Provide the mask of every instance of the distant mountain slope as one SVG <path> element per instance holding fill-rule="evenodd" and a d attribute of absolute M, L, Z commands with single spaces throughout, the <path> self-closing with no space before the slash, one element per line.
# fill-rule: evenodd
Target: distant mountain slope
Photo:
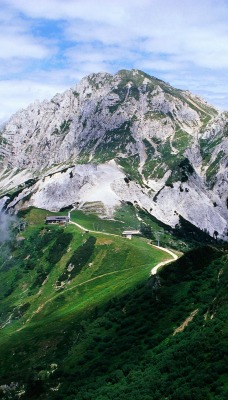
<path fill-rule="evenodd" d="M 85 77 L 78 85 L 62 94 L 58 94 L 51 100 L 33 104 L 13 116 L 2 129 L 0 137 L 0 148 L 1 160 L 0 193 L 7 201 L 6 206 L 19 208 L 31 205 L 55 210 L 77 203 L 79 208 L 83 208 L 85 203 L 102 202 L 104 215 L 112 215 L 114 210 L 123 200 L 137 203 L 163 222 L 173 227 L 178 223 L 181 216 L 212 236 L 216 233 L 223 239 L 227 239 L 228 201 L 227 191 L 228 187 L 227 163 L 228 159 L 228 113 L 221 113 L 201 99 L 187 91 L 179 90 L 162 81 L 137 70 L 123 70 L 114 75 L 100 73 Z"/>

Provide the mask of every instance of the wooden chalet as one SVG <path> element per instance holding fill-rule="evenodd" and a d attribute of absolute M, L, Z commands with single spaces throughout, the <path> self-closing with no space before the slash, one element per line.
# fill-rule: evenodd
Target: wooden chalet
<path fill-rule="evenodd" d="M 67 216 L 47 216 L 45 219 L 45 223 L 48 224 L 53 224 L 66 225 L 69 221 L 69 217 Z"/>
<path fill-rule="evenodd" d="M 122 232 L 122 236 L 127 237 L 125 238 L 131 239 L 132 237 L 132 235 L 141 235 L 141 232 L 138 230 L 126 230 Z"/>

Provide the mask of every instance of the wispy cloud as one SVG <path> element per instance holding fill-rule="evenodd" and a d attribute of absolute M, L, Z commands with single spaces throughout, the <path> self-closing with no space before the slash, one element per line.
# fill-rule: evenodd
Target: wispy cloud
<path fill-rule="evenodd" d="M 138 68 L 167 81 L 176 86 L 193 91 L 205 97 L 217 106 L 228 109 L 228 99 L 226 94 L 228 90 L 228 5 L 226 0 L 171 0 L 115 0 L 100 0 L 96 3 L 92 0 L 42 0 L 35 2 L 24 0 L 2 0 L 0 32 L 1 57 L 0 73 L 2 81 L 0 87 L 5 97 L 1 104 L 2 118 L 36 98 L 50 97 L 57 91 L 71 86 L 84 75 L 94 72 L 105 71 L 113 73 L 122 68 Z M 20 89 L 20 94 L 15 92 Z"/>
<path fill-rule="evenodd" d="M 1 81 L 1 101 L 3 105 L 1 110 L 0 119 L 0 123 L 4 122 L 12 113 L 22 108 L 26 108 L 29 104 L 35 101 L 49 99 L 56 93 L 61 93 L 67 88 L 63 85 L 57 83 L 59 82 L 52 82 L 42 83 L 42 79 L 38 82 L 32 80 L 26 79 L 21 80 Z"/>

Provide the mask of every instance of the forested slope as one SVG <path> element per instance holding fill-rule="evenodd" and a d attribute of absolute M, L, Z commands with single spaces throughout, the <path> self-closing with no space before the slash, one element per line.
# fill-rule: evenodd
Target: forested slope
<path fill-rule="evenodd" d="M 13 258 L 2 264 L 1 275 L 7 276 L 6 284 L 2 286 L 2 293 L 11 280 L 11 289 L 2 294 L 1 311 L 2 325 L 0 347 L 1 395 L 3 399 L 39 399 L 90 400 L 127 399 L 146 400 L 175 399 L 225 400 L 228 382 L 225 374 L 227 363 L 227 276 L 228 258 L 226 249 L 204 246 L 187 252 L 177 261 L 163 268 L 158 275 L 150 277 L 151 260 L 155 263 L 165 257 L 141 239 L 129 240 L 96 234 L 86 238 L 73 226 L 69 226 L 62 233 L 62 228 L 54 227 L 49 231 L 41 225 L 44 212 L 33 210 L 27 215 L 28 227 L 23 235 L 27 238 L 13 252 Z M 68 268 L 68 284 L 60 286 L 60 281 L 66 281 L 66 268 L 71 264 L 77 266 L 76 270 Z M 12 313 L 10 322 L 4 326 L 7 321 L 8 312 Z M 49 262 L 55 260 L 55 265 Z"/>

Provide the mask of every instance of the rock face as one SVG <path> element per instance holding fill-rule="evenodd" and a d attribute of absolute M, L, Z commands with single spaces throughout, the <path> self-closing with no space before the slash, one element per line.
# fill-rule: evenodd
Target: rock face
<path fill-rule="evenodd" d="M 221 238 L 227 238 L 228 202 L 228 113 L 221 113 L 198 97 L 187 91 L 177 90 L 166 83 L 137 70 L 128 71 L 124 70 L 113 76 L 109 74 L 93 74 L 83 79 L 78 85 L 62 94 L 57 94 L 51 101 L 37 102 L 15 114 L 2 128 L 0 134 L 0 154 L 1 168 L 0 183 L 1 203 L 10 208 L 20 208 L 32 205 L 54 210 L 76 203 L 82 208 L 87 204 L 99 204 L 100 213 L 110 216 L 122 201 L 130 201 L 144 208 L 161 221 L 172 226 L 178 224 L 180 215 L 201 229 L 207 230 L 212 236 L 216 230 Z"/>

